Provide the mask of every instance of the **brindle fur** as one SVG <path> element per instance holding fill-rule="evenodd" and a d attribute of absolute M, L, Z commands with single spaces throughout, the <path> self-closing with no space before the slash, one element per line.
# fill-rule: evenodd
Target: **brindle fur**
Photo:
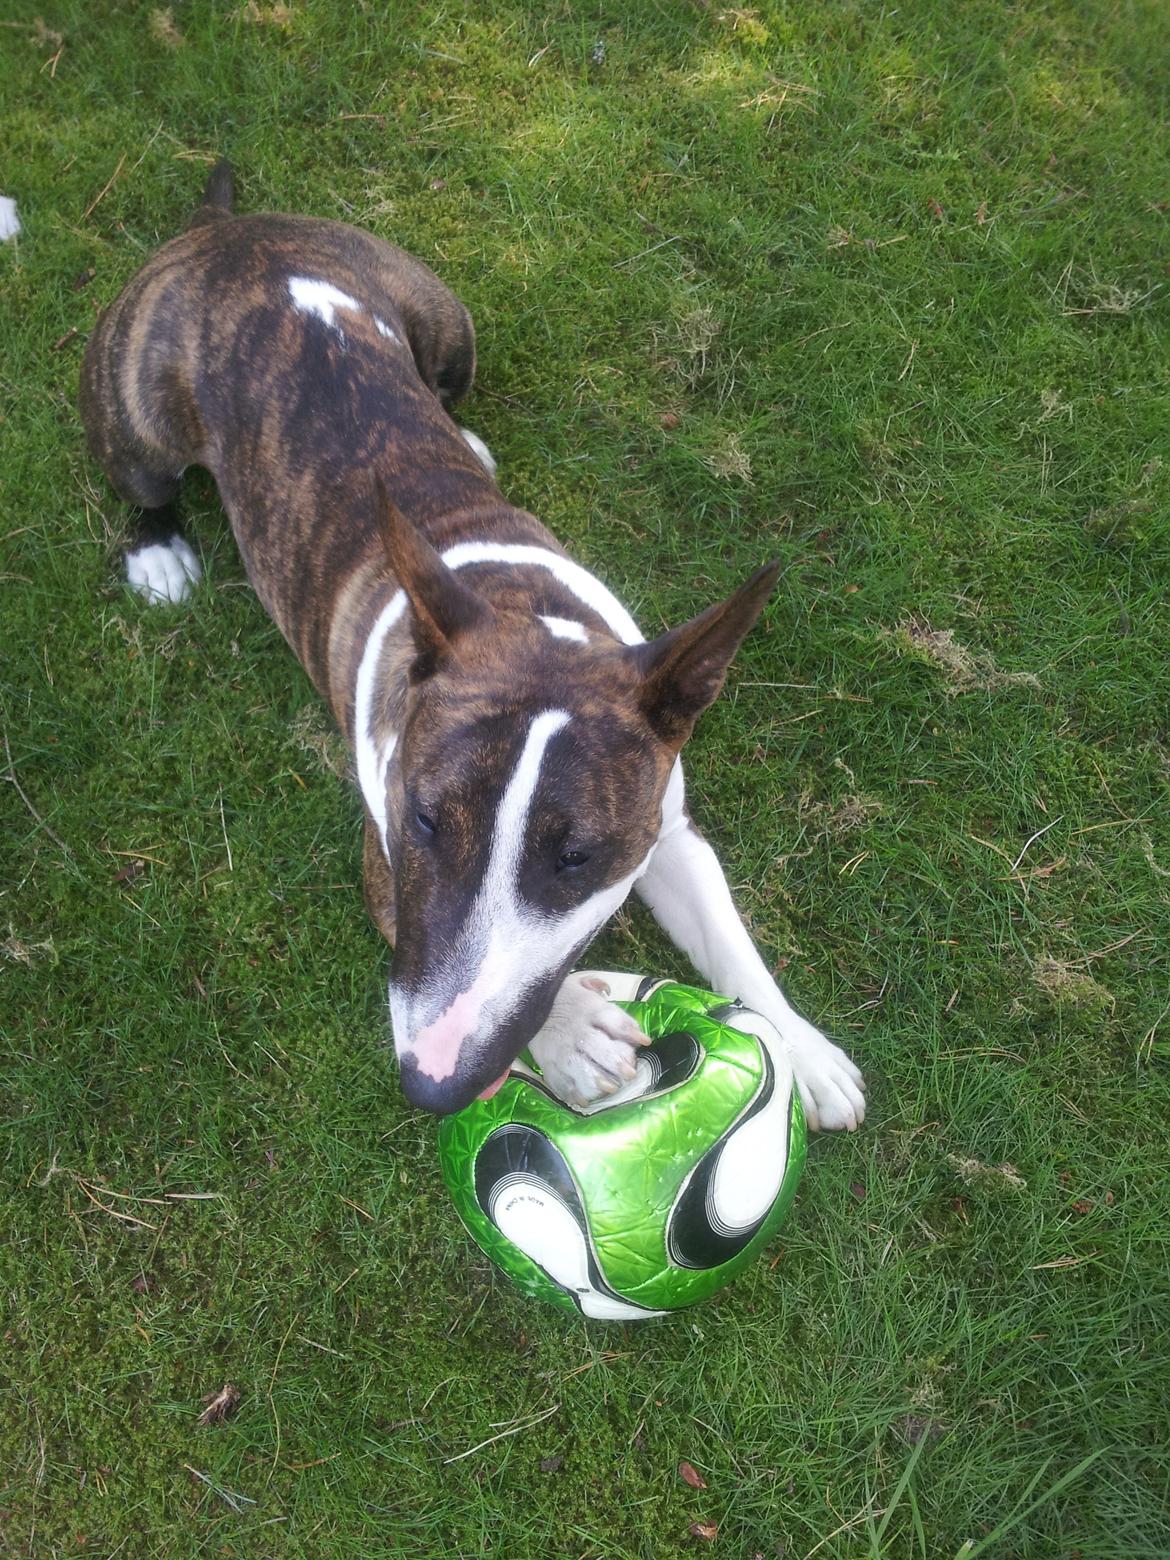
<path fill-rule="evenodd" d="M 765 569 L 727 602 L 651 645 L 629 648 L 545 568 L 476 566 L 473 575 L 480 632 L 467 632 L 444 593 L 457 589 L 435 554 L 467 538 L 563 549 L 534 517 L 508 503 L 445 409 L 472 385 L 475 337 L 468 312 L 425 265 L 396 247 L 341 223 L 286 216 L 230 215 L 230 173 L 224 164 L 212 173 L 204 203 L 187 232 L 161 248 L 102 315 L 87 347 L 81 387 L 82 415 L 92 452 L 123 499 L 150 511 L 171 504 L 186 466 L 204 465 L 215 479 L 255 591 L 354 744 L 354 687 L 361 653 L 379 613 L 402 584 L 413 608 L 388 635 L 377 675 L 374 738 L 400 735 L 388 800 L 390 866 L 368 810 L 364 850 L 366 903 L 396 955 L 395 978 L 409 984 L 455 936 L 490 845 L 483 828 L 485 801 L 500 795 L 532 712 L 565 701 L 573 716 L 573 755 L 551 770 L 530 830 L 555 858 L 569 836 L 591 842 L 593 882 L 616 882 L 652 850 L 670 768 L 700 709 L 714 698 L 735 648 L 754 620 L 776 576 Z M 289 294 L 289 277 L 321 278 L 362 304 L 330 327 L 298 313 Z M 443 797 L 443 837 L 425 859 L 408 825 L 430 796 Z M 590 631 L 588 645 L 554 638 L 537 619 L 540 613 L 576 619 Z M 539 989 L 517 1021 L 531 1033 L 547 1016 L 553 989 Z M 383 512 L 375 495 L 375 475 L 386 485 Z"/>

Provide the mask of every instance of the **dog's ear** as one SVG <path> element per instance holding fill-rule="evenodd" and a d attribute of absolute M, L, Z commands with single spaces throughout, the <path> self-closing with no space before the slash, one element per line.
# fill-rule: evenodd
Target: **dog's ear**
<path fill-rule="evenodd" d="M 412 609 L 412 625 L 418 660 L 412 674 L 416 681 L 432 673 L 440 661 L 457 652 L 459 639 L 486 621 L 492 611 L 488 603 L 463 584 L 421 532 L 392 502 L 379 475 L 375 480 L 375 504 L 379 531 L 387 557 Z"/>
<path fill-rule="evenodd" d="M 697 718 L 718 696 L 733 657 L 758 616 L 780 573 L 780 563 L 776 560 L 759 569 L 727 599 L 708 608 L 693 619 L 647 643 L 630 647 L 626 653 L 642 676 L 638 696 L 641 709 L 655 733 L 670 746 L 679 749 L 690 735 Z"/>

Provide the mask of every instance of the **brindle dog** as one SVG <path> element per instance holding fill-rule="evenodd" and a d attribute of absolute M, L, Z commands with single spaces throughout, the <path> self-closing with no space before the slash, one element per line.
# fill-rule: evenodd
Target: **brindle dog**
<path fill-rule="evenodd" d="M 142 535 L 126 555 L 129 582 L 152 600 L 182 600 L 200 573 L 172 509 L 184 468 L 195 463 L 212 471 L 255 591 L 330 706 L 351 747 L 365 808 L 365 897 L 374 920 L 394 950 L 389 999 L 404 1091 L 414 1103 L 444 1113 L 495 1087 L 526 1044 L 557 1091 L 578 1104 L 630 1078 L 640 1033 L 594 981 L 569 975 L 571 964 L 634 886 L 711 985 L 763 1012 L 782 1034 L 811 1126 L 854 1128 L 865 1114 L 861 1078 L 851 1061 L 787 1005 L 743 928 L 714 855 L 686 817 L 679 752 L 772 589 L 779 569 L 766 565 L 728 599 L 648 644 L 611 592 L 572 560 L 537 520 L 502 497 L 486 447 L 454 423 L 446 407 L 472 386 L 475 339 L 469 313 L 420 260 L 346 224 L 283 215 L 233 215 L 231 167 L 219 163 L 188 231 L 159 250 L 102 316 L 86 349 L 80 405 L 90 446 L 119 495 L 138 510 Z"/>

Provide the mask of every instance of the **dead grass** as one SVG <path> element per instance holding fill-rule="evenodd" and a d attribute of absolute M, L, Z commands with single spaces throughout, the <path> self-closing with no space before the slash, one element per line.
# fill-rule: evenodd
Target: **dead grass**
<path fill-rule="evenodd" d="M 150 14 L 149 23 L 150 33 L 155 40 L 169 48 L 179 48 L 183 42 L 183 35 L 176 22 L 171 7 L 155 8 Z"/>
<path fill-rule="evenodd" d="M 913 614 L 886 635 L 900 650 L 932 665 L 943 675 L 946 693 L 951 696 L 977 690 L 992 691 L 1011 686 L 1024 686 L 1039 689 L 1042 684 L 1034 674 L 1026 672 L 1013 673 L 1001 671 L 988 651 L 972 651 L 958 641 L 951 629 L 935 629 L 922 617 Z"/>
<path fill-rule="evenodd" d="M 752 468 L 750 456 L 743 447 L 739 434 L 733 432 L 728 434 L 714 452 L 705 458 L 704 462 L 715 475 L 726 480 L 738 480 L 750 485 L 752 481 Z"/>
<path fill-rule="evenodd" d="M 314 705 L 305 705 L 294 717 L 289 726 L 289 740 L 301 751 L 307 754 L 329 773 L 337 778 L 345 777 L 348 767 L 348 754 L 341 736 L 329 724 L 319 708 Z"/>
<path fill-rule="evenodd" d="M 1077 1008 L 1114 1009 L 1115 1000 L 1111 992 L 1081 967 L 1074 963 L 1062 961 L 1052 956 L 1045 956 L 1035 963 L 1033 975 L 1036 986 L 1059 1005 L 1070 1005 Z"/>
<path fill-rule="evenodd" d="M 981 1184 L 1012 1192 L 1021 1192 L 1027 1189 L 1027 1182 L 1015 1166 L 1006 1161 L 996 1165 L 985 1164 L 976 1158 L 955 1154 L 947 1154 L 947 1162 L 966 1185 Z"/>

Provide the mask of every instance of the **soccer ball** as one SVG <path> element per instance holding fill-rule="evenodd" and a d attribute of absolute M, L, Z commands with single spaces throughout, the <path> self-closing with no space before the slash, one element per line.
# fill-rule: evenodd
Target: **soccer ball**
<path fill-rule="evenodd" d="M 517 1061 L 500 1090 L 439 1123 L 441 1172 L 460 1216 L 473 1239 L 526 1293 L 597 1319 L 632 1320 L 658 1316 L 708 1298 L 742 1272 L 776 1232 L 792 1200 L 805 1158 L 805 1122 L 779 1034 L 760 1014 L 708 992 L 658 979 L 604 973 L 599 976 L 653 1041 L 639 1052 L 635 1079 L 581 1111 L 555 1098 L 528 1057 Z"/>

